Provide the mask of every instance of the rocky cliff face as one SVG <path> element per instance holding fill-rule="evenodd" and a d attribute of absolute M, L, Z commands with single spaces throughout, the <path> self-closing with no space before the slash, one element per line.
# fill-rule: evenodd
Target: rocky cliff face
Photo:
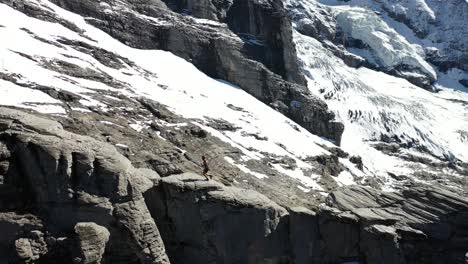
<path fill-rule="evenodd" d="M 112 145 L 65 131 L 59 123 L 19 111 L 2 108 L 0 141 L 3 147 L 1 160 L 9 168 L 2 173 L 2 190 L 16 189 L 17 193 L 0 192 L 3 197 L 15 202 L 0 207 L 0 227 L 4 235 L 0 239 L 2 263 L 60 263 L 64 261 L 76 263 L 185 263 L 189 258 L 191 263 L 340 263 L 352 261 L 360 263 L 439 263 L 444 260 L 455 264 L 464 262 L 468 237 L 468 200 L 442 189 L 419 186 L 396 193 L 383 193 L 374 189 L 358 186 L 341 188 L 330 194 L 325 203 L 313 211 L 302 207 L 282 206 L 256 191 L 226 186 L 192 173 L 188 173 L 161 178 L 153 171 L 135 168 Z"/>
<path fill-rule="evenodd" d="M 83 263 L 99 263 L 105 248 L 108 253 L 106 257 L 109 263 L 125 263 L 138 261 L 142 263 L 169 263 L 159 232 L 145 205 L 142 193 L 160 179 L 155 172 L 148 170 L 136 169 L 113 147 L 85 136 L 81 136 L 64 131 L 59 123 L 2 107 L 1 116 L 1 140 L 3 161 L 8 168 L 2 175 L 2 190 L 10 190 L 2 194 L 7 202 L 1 208 L 4 230 L 11 233 L 1 238 L 5 247 L 1 259 L 6 263 L 23 261 L 27 263 L 42 261 L 52 263 L 74 262 Z M 96 223 L 87 226 L 86 222 Z"/>
<path fill-rule="evenodd" d="M 403 38 L 390 19 L 397 19 L 423 38 L 440 39 L 438 25 L 454 25 L 440 20 L 441 7 L 432 18 L 424 2 L 435 11 L 436 1 L 399 1 L 367 1 L 372 7 L 361 7 L 361 1 L 265 0 L 152 0 L 148 1 L 0 0 L 0 175 L 0 263 L 253 263 L 269 264 L 350 263 L 465 263 L 468 252 L 468 184 L 466 100 L 463 91 L 447 91 L 444 81 L 461 81 L 454 59 L 464 45 L 455 38 L 439 47 L 451 59 L 437 63 L 422 55 L 412 39 Z M 208 157 L 211 180 L 199 175 L 201 155 Z M 432 63 L 448 72 L 434 78 Z M 406 16 L 413 8 L 421 15 L 418 19 Z M 400 76 L 429 90 L 423 90 L 396 76 Z M 388 13 L 389 17 L 376 13 L 378 8 Z M 429 92 L 435 87 L 441 90 L 439 94 Z M 454 27 L 453 32 L 463 32 L 464 28 Z M 389 48 L 381 49 L 383 39 Z"/>

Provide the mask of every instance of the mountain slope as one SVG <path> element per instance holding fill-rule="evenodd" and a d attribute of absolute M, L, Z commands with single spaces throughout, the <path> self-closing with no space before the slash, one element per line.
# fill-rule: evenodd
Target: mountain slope
<path fill-rule="evenodd" d="M 401 184 L 411 180 L 437 182 L 444 182 L 454 187 L 465 181 L 468 143 L 466 138 L 467 116 L 467 89 L 456 81 L 466 77 L 466 73 L 457 68 L 452 68 L 446 73 L 439 71 L 435 77 L 436 65 L 431 66 L 427 56 L 418 52 L 432 43 L 425 38 L 420 39 L 405 25 L 386 15 L 379 15 L 382 11 L 377 3 L 372 1 L 356 2 L 324 1 L 324 3 L 306 1 L 288 1 L 288 6 L 296 31 L 294 41 L 311 91 L 326 101 L 330 108 L 336 113 L 338 120 L 346 124 L 341 147 L 346 151 L 362 157 L 365 167 L 386 185 Z M 416 75 L 425 71 L 435 83 L 438 92 L 427 91 L 399 77 L 415 82 L 410 76 L 398 69 L 404 69 Z M 459 17 L 455 16 L 453 20 L 444 23 L 457 23 Z M 455 26 L 453 35 L 458 30 L 465 31 Z M 434 26 L 428 26 L 435 32 Z"/>
<path fill-rule="evenodd" d="M 162 120 L 155 120 L 153 114 L 139 114 L 127 120 L 128 126 L 142 132 L 156 126 L 170 128 L 187 127 L 189 122 L 237 150 L 234 154 L 226 155 L 225 161 L 234 165 L 244 172 L 260 179 L 278 175 L 291 176 L 295 181 L 299 192 L 308 192 L 312 189 L 322 191 L 328 188 L 319 184 L 323 168 L 328 165 L 318 163 L 316 157 L 333 156 L 328 150 L 337 147 L 328 141 L 311 134 L 293 122 L 233 85 L 209 78 L 187 62 L 167 52 L 138 50 L 126 46 L 113 39 L 103 32 L 87 24 L 81 17 L 63 10 L 48 2 L 29 2 L 45 10 L 53 10 L 58 19 L 81 30 L 75 32 L 61 25 L 31 18 L 4 5 L 0 6 L 2 14 L 11 18 L 2 22 L 1 34 L 7 41 L 2 42 L 3 71 L 2 86 L 3 91 L 2 104 L 33 109 L 43 113 L 66 116 L 76 112 L 87 113 L 94 112 L 107 117 L 131 110 L 130 103 L 144 98 L 159 102 L 176 115 L 181 117 L 186 121 L 172 124 Z M 340 169 L 333 172 L 336 177 L 343 169 L 346 173 L 336 179 L 340 185 L 353 183 L 353 175 L 357 177 L 364 175 L 351 163 L 344 158 L 341 164 L 337 159 L 336 164 Z M 198 152 L 204 152 L 217 162 L 222 162 L 223 158 L 211 154 L 212 149 L 206 148 Z M 323 185 L 334 184 L 334 179 L 330 178 Z M 49 95 L 44 94 L 38 91 L 46 91 Z"/>
<path fill-rule="evenodd" d="M 466 78 L 464 43 L 457 36 L 467 31 L 456 23 L 464 21 L 465 2 L 449 1 L 445 6 L 438 1 L 362 1 L 264 0 L 204 1 L 152 0 L 148 1 L 0 0 L 0 201 L 0 262 L 27 263 L 187 263 L 345 263 L 463 263 L 466 254 L 468 203 L 464 197 L 468 192 L 468 98 L 464 82 Z M 201 156 L 208 156 L 210 181 L 201 176 Z M 445 9 L 455 11 L 451 21 L 442 13 Z M 442 43 L 444 28 L 449 36 Z"/>

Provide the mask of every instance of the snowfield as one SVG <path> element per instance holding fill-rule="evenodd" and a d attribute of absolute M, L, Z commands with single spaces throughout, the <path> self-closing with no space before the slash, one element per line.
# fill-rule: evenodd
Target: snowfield
<path fill-rule="evenodd" d="M 82 17 L 64 10 L 45 0 L 25 0 L 41 8 L 51 10 L 62 19 L 75 25 L 82 30 L 80 34 L 60 25 L 32 18 L 0 3 L 0 74 L 18 77 L 20 81 L 15 83 L 0 79 L 0 104 L 36 110 L 42 113 L 66 116 L 72 111 L 87 112 L 94 108 L 104 112 L 111 110 L 113 106 L 97 99 L 96 95 L 110 91 L 116 94 L 135 99 L 145 97 L 161 103 L 177 114 L 186 118 L 216 137 L 241 151 L 242 159 L 237 161 L 225 156 L 226 161 L 236 166 L 242 171 L 259 179 L 268 179 L 268 175 L 253 170 L 245 164 L 250 160 L 260 160 L 267 155 L 286 157 L 295 161 L 297 168 L 286 168 L 278 164 L 272 165 L 272 169 L 297 181 L 297 188 L 305 192 L 325 190 L 319 183 L 320 175 L 313 172 L 314 167 L 306 158 L 330 154 L 327 148 L 337 147 L 330 142 L 312 134 L 237 87 L 223 81 L 210 78 L 186 61 L 168 52 L 153 50 L 141 50 L 130 48 L 89 24 Z M 437 86 L 442 92 L 432 93 L 415 86 L 403 79 L 362 67 L 358 69 L 349 67 L 316 39 L 294 32 L 299 57 L 311 91 L 325 100 L 345 127 L 341 149 L 363 158 L 364 167 L 362 171 L 346 159 L 339 159 L 345 170 L 333 178 L 338 185 L 349 185 L 363 182 L 367 178 L 377 178 L 386 190 L 391 190 L 400 183 L 388 175 L 406 175 L 430 169 L 423 164 L 403 159 L 401 155 L 421 156 L 431 160 L 468 161 L 468 95 L 453 80 L 466 74 L 456 69 L 446 73 L 436 73 L 433 66 L 425 61 L 422 47 L 405 37 L 374 13 L 359 7 L 336 7 L 338 22 L 352 37 L 365 42 L 371 49 L 366 56 L 372 56 L 381 64 L 390 68 L 402 64 L 411 65 L 435 79 L 439 76 Z M 64 43 L 81 42 L 121 56 L 116 58 L 125 67 L 119 68 L 106 66 L 89 54 Z M 72 107 L 32 87 L 48 87 L 69 92 L 79 97 L 80 107 Z M 396 156 L 377 150 L 373 144 L 390 138 L 408 147 Z M 98 73 L 112 78 L 114 85 L 97 80 L 86 79 L 68 72 L 60 72 L 65 63 L 89 74 Z M 219 131 L 208 126 L 209 120 L 224 120 L 242 129 L 234 131 Z M 143 131 L 155 119 L 148 117 L 142 121 L 136 121 L 129 125 L 137 131 Z M 310 0 L 291 1 L 287 3 L 318 4 Z M 410 8 L 426 9 L 421 1 Z M 395 6 L 397 12 L 411 12 Z M 200 23 L 214 24 L 204 20 L 196 20 Z M 323 21 L 325 25 L 334 26 L 330 21 Z M 314 5 L 307 10 L 314 13 Z M 167 124 L 163 126 L 176 126 L 180 124 Z M 444 173 L 456 173 L 447 169 Z"/>
<path fill-rule="evenodd" d="M 112 106 L 93 99 L 93 95 L 106 91 L 112 91 L 133 98 L 144 97 L 159 101 L 177 114 L 193 120 L 195 124 L 222 140 L 241 150 L 244 162 L 253 159 L 259 160 L 266 154 L 289 157 L 295 160 L 298 167 L 294 170 L 286 169 L 279 165 L 274 167 L 278 172 L 297 179 L 300 187 L 306 191 L 323 189 L 316 181 L 318 175 L 312 175 L 309 171 L 313 167 L 302 159 L 330 153 L 321 146 L 335 147 L 332 143 L 310 133 L 282 115 L 235 86 L 222 81 L 211 79 L 184 60 L 168 52 L 133 49 L 115 40 L 103 32 L 87 24 L 82 17 L 64 10 L 47 1 L 29 1 L 43 8 L 51 9 L 63 19 L 70 21 L 84 31 L 81 35 L 60 25 L 38 20 L 27 16 L 0 3 L 0 36 L 2 40 L 0 44 L 1 56 L 4 61 L 2 73 L 21 76 L 21 82 L 68 91 L 81 97 L 82 108 L 71 109 L 66 105 L 39 91 L 24 87 L 5 81 L 1 81 L 2 96 L 0 104 L 33 109 L 42 113 L 64 115 L 71 111 L 86 111 L 86 107 L 93 107 L 107 112 Z M 123 56 L 135 64 L 121 69 L 115 69 L 102 64 L 90 55 L 60 43 L 63 39 L 83 42 Z M 49 69 L 43 66 L 66 62 L 78 66 L 91 72 L 103 72 L 119 81 L 122 88 L 116 88 L 99 82 L 71 76 Z M 240 128 L 236 131 L 218 131 L 205 125 L 210 119 L 224 120 Z M 243 171 L 260 179 L 269 177 L 251 170 L 245 165 L 226 157 L 228 161 Z M 153 120 L 149 118 L 144 122 L 135 123 L 130 126 L 139 132 L 148 126 Z M 248 135 L 256 135 L 269 140 L 260 140 Z M 351 178 L 339 184 L 352 184 Z M 353 170 L 361 177 L 362 172 Z"/>

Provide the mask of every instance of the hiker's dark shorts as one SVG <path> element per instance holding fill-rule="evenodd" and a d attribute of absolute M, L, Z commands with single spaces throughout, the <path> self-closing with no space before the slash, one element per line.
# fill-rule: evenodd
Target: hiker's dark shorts
<path fill-rule="evenodd" d="M 206 174 L 209 170 L 210 169 L 206 168 L 203 170 L 203 174 Z"/>

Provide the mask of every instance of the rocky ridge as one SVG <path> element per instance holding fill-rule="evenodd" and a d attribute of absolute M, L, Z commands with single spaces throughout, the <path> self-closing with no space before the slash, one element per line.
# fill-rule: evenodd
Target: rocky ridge
<path fill-rule="evenodd" d="M 76 135 L 65 131 L 59 123 L 18 111 L 2 108 L 1 115 L 1 144 L 3 148 L 2 157 L 8 168 L 2 176 L 3 180 L 2 188 L 16 191 L 4 194 L 9 202 L 1 210 L 16 213 L 1 213 L 5 216 L 12 214 L 18 221 L 10 223 L 14 228 L 11 235 L 5 236 L 6 242 L 14 237 L 19 259 L 28 263 L 34 262 L 41 258 L 55 262 L 61 262 L 53 252 L 58 246 L 62 250 L 56 254 L 66 254 L 71 264 L 76 248 L 73 241 L 63 239 L 75 230 L 79 238 L 81 253 L 76 256 L 80 263 L 94 263 L 98 261 L 108 239 L 109 263 L 114 262 L 113 258 L 138 260 L 144 263 L 169 263 L 157 228 L 144 204 L 142 193 L 160 178 L 153 170 L 137 169 L 112 146 L 85 136 Z M 6 261 L 15 257 L 14 251 L 7 250 L 1 258 Z M 23 213 L 33 213 L 41 216 L 41 220 L 32 219 Z M 99 241 L 101 249 L 91 249 L 90 239 L 93 243 Z M 16 238 L 22 231 L 27 238 Z M 101 226 L 89 225 L 81 222 L 92 222 Z M 7 223 L 13 220 L 6 218 Z M 36 240 L 27 239 L 32 236 Z M 97 243 L 92 247 L 98 247 Z M 35 245 L 39 243 L 41 247 Z"/>
<path fill-rule="evenodd" d="M 355 261 L 365 263 L 440 263 L 441 259 L 456 263 L 463 263 L 466 251 L 468 206 L 468 199 L 436 187 L 415 186 L 398 193 L 387 193 L 360 186 L 342 187 L 331 193 L 320 208 L 282 206 L 256 191 L 227 186 L 192 173 L 187 173 L 160 178 L 156 172 L 145 169 L 136 169 L 110 144 L 68 132 L 57 122 L 16 110 L 1 108 L 1 126 L 2 161 L 8 169 L 2 173 L 2 189 L 17 189 L 15 193 L 0 193 L 14 202 L 0 208 L 0 227 L 8 233 L 0 240 L 2 259 L 9 263 L 59 263 L 65 259 L 78 263 L 184 263 L 188 258 L 194 263 L 339 263 L 346 261 Z"/>
<path fill-rule="evenodd" d="M 195 263 L 373 263 L 464 263 L 466 257 L 468 201 L 463 196 L 467 189 L 465 178 L 450 174 L 432 187 L 404 175 L 391 175 L 401 183 L 392 194 L 363 186 L 339 187 L 341 172 L 361 171 L 352 175 L 358 183 L 380 188 L 383 183 L 373 178 L 361 178 L 366 164 L 360 157 L 350 155 L 337 147 L 323 146 L 327 154 L 304 157 L 300 160 L 264 153 L 261 160 L 248 160 L 246 171 L 229 161 L 242 162 L 245 150 L 212 136 L 218 131 L 238 131 L 242 128 L 223 120 L 193 120 L 174 114 L 165 106 L 152 100 L 106 89 L 92 95 L 93 99 L 111 107 L 86 106 L 82 99 L 89 95 L 24 81 L 28 77 L 5 71 L 0 73 L 1 84 L 10 83 L 47 94 L 67 110 L 61 115 L 43 115 L 15 108 L 0 107 L 0 231 L 6 231 L 0 242 L 0 263 L 116 263 L 186 263 L 188 258 Z M 342 132 L 323 102 L 310 95 L 297 68 L 288 19 L 281 1 L 168 1 L 128 2 L 54 1 L 59 5 L 87 17 L 86 21 L 133 47 L 168 50 L 188 60 L 212 77 L 228 80 L 284 113 L 312 132 L 339 141 Z M 98 68 L 88 68 L 64 61 L 18 54 L 35 62 L 71 83 L 84 79 L 124 90 L 128 85 Z M 100 63 L 112 69 L 134 68 L 147 78 L 156 78 L 155 74 L 142 68 L 126 57 L 89 44 L 60 36 L 52 41 L 43 39 L 24 27 L 24 32 L 43 42 L 62 48 L 64 53 L 71 49 L 90 54 Z M 35 1 L 2 1 L 29 16 L 60 24 L 88 39 L 77 26 Z M 311 165 L 310 175 L 318 174 L 321 191 L 297 188 L 297 179 L 286 177 L 275 168 L 292 173 L 300 161 Z M 207 181 L 192 172 L 200 171 L 198 161 L 208 148 L 215 181 Z M 410 159 L 436 167 L 446 174 L 447 163 L 432 163 L 416 156 L 406 155 Z M 243 133 L 259 142 L 267 142 L 268 138 L 259 133 Z M 398 151 L 399 147 L 389 144 L 376 146 L 390 153 Z M 251 16 L 243 22 L 238 19 L 242 10 L 249 10 Z M 252 114 L 235 105 L 227 105 L 234 111 Z M 454 170 L 464 173 L 464 167 L 454 165 Z M 268 27 L 271 23 L 278 26 L 279 31 Z M 268 175 L 263 180 L 251 175 Z M 159 83 L 158 89 L 169 89 Z M 433 177 L 422 172 L 422 177 Z M 291 123 L 297 132 L 301 129 Z"/>

